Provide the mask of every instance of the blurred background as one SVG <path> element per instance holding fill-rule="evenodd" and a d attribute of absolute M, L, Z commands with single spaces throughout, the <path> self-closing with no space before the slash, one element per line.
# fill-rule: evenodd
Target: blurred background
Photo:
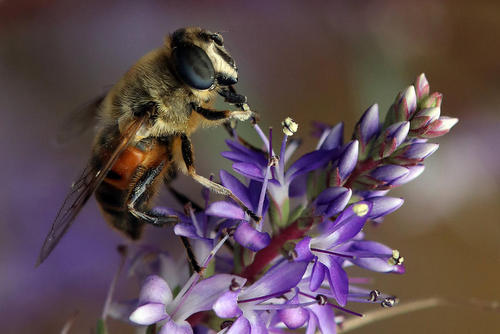
<path fill-rule="evenodd" d="M 354 333 L 500 333 L 500 312 L 471 306 L 468 300 L 500 301 L 500 220 L 498 216 L 500 189 L 500 117 L 498 111 L 500 103 L 500 3 L 469 1 L 217 1 L 94 1 L 0 0 L 0 143 L 3 156 L 0 195 L 0 333 L 57 333 L 76 310 L 78 314 L 72 333 L 91 333 L 101 312 L 108 286 L 119 261 L 115 248 L 124 239 L 104 224 L 93 199 L 85 206 L 76 223 L 44 264 L 35 270 L 35 258 L 70 185 L 88 161 L 92 134 L 77 138 L 65 148 L 52 145 L 55 133 L 67 114 L 107 89 L 142 55 L 161 44 L 165 35 L 181 27 L 193 25 L 223 32 L 226 45 L 239 66 L 238 90 L 248 96 L 251 107 L 262 115 L 261 126 L 279 128 L 281 120 L 290 115 L 300 124 L 300 137 L 307 138 L 313 119 L 333 124 L 344 120 L 348 134 L 363 111 L 376 101 L 385 112 L 399 90 L 412 83 L 416 76 L 425 71 L 432 90 L 444 93 L 442 114 L 460 118 L 458 125 L 438 143 L 442 146 L 426 163 L 426 172 L 419 178 L 394 193 L 405 198 L 405 205 L 387 218 L 379 228 L 367 227 L 368 236 L 400 250 L 408 269 L 404 276 L 373 274 L 373 286 L 398 296 L 403 302 L 430 297 L 452 298 L 458 305 L 420 311 L 375 323 Z M 193 137 L 198 170 L 203 176 L 231 166 L 217 154 L 225 149 L 223 129 L 203 129 Z M 182 176 L 173 183 L 199 200 L 200 187 Z M 131 329 L 111 320 L 111 333 L 133 333 Z M 249 126 L 240 124 L 244 136 L 255 138 Z M 166 195 L 160 203 L 174 206 L 174 202 Z M 303 151 L 312 149 L 314 141 L 306 141 Z M 154 239 L 152 228 L 148 228 L 146 240 Z M 363 305 L 351 304 L 351 309 L 364 311 Z M 137 293 L 138 286 L 134 284 L 128 297 Z"/>

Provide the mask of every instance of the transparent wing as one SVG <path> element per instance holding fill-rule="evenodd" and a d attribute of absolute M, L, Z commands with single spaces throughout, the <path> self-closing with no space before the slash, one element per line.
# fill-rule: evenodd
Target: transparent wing
<path fill-rule="evenodd" d="M 80 137 L 82 135 L 88 130 L 94 127 L 96 123 L 98 110 L 107 93 L 101 95 L 94 98 L 84 105 L 68 114 L 58 128 L 54 139 L 56 145 L 63 146 L 69 143 L 76 138 Z"/>
<path fill-rule="evenodd" d="M 54 221 L 41 249 L 36 266 L 42 263 L 49 255 L 71 225 L 85 203 L 101 183 L 120 155 L 134 137 L 144 123 L 146 116 L 133 121 L 122 134 L 118 140 L 115 148 L 101 168 L 97 169 L 90 164 L 86 167 L 79 179 L 72 185 L 70 193 L 67 196 Z"/>

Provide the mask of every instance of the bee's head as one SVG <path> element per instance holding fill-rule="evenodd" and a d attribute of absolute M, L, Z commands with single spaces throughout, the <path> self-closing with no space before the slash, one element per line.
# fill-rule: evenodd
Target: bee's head
<path fill-rule="evenodd" d="M 170 37 L 170 44 L 172 51 L 172 63 L 179 78 L 186 84 L 192 88 L 200 90 L 213 89 L 216 85 L 225 86 L 234 84 L 238 81 L 237 72 L 237 68 L 232 57 L 228 54 L 223 45 L 223 37 L 218 33 L 213 33 L 209 31 L 194 27 L 178 29 Z"/>

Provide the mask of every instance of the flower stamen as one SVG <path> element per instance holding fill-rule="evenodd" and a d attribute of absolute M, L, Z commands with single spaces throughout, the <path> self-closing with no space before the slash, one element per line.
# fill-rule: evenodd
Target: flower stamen
<path fill-rule="evenodd" d="M 291 290 L 286 290 L 278 292 L 277 292 L 273 294 L 267 295 L 262 296 L 249 299 L 242 300 L 238 300 L 238 303 L 246 303 L 261 300 L 265 300 L 276 297 L 280 296 L 290 291 Z"/>
<path fill-rule="evenodd" d="M 328 254 L 331 255 L 340 256 L 338 257 L 343 257 L 351 259 L 356 259 L 356 256 L 348 254 L 335 252 L 331 251 L 324 250 L 316 248 L 310 248 L 311 251 Z"/>
<path fill-rule="evenodd" d="M 388 259 L 388 263 L 392 265 L 401 265 L 404 261 L 404 257 L 400 256 L 400 254 L 399 250 L 395 249 L 392 252 L 392 257 Z"/>
<path fill-rule="evenodd" d="M 381 303 L 381 306 L 385 308 L 389 308 L 395 306 L 399 301 L 397 297 L 394 296 L 385 298 L 384 299 Z"/>

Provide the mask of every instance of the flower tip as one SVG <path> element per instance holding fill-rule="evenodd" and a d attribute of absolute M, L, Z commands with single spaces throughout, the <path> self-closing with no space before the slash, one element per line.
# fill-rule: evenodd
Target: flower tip
<path fill-rule="evenodd" d="M 281 124 L 282 125 L 284 134 L 288 136 L 291 136 L 297 132 L 298 128 L 298 123 L 295 122 L 291 117 L 287 117 Z"/>
<path fill-rule="evenodd" d="M 129 317 L 129 320 L 134 323 L 140 325 L 150 325 L 168 318 L 168 315 L 165 310 L 165 305 L 161 303 L 147 303 L 136 308 Z"/>
<path fill-rule="evenodd" d="M 351 173 L 354 169 L 358 160 L 359 142 L 358 140 L 354 140 L 347 144 L 341 157 L 340 156 L 338 167 L 341 180 L 345 180 Z"/>
<path fill-rule="evenodd" d="M 402 121 L 409 120 L 413 114 L 416 110 L 417 106 L 417 98 L 415 88 L 413 85 L 410 85 L 403 93 L 401 101 L 398 110 L 398 119 Z"/>
<path fill-rule="evenodd" d="M 378 104 L 374 104 L 368 108 L 364 113 L 361 118 L 356 128 L 355 133 L 356 138 L 360 139 L 363 144 L 364 145 L 378 133 L 380 125 L 379 122 L 379 109 Z"/>
<path fill-rule="evenodd" d="M 429 83 L 424 73 L 422 73 L 416 78 L 415 82 L 415 86 L 416 90 L 417 98 L 419 100 L 429 95 L 430 89 Z"/>

